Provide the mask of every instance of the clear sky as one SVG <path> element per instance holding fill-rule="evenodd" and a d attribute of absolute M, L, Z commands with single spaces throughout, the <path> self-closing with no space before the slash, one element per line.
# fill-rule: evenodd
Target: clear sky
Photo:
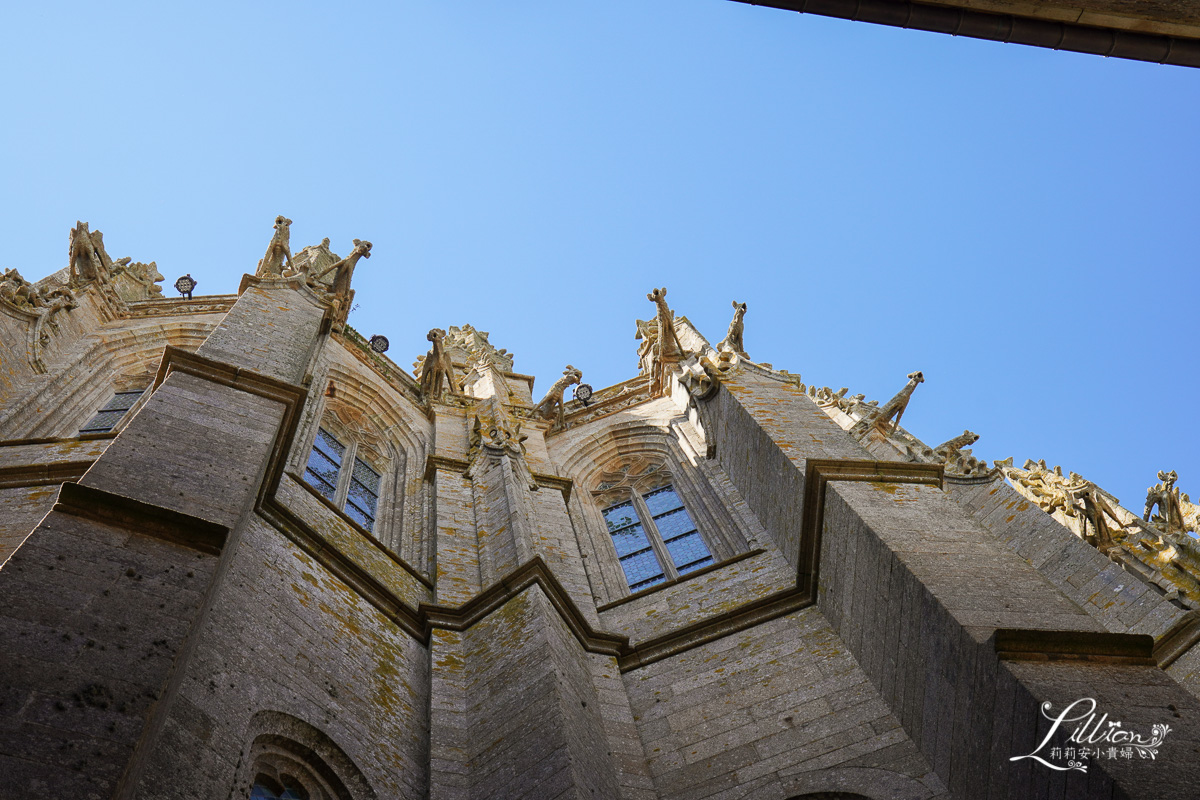
<path fill-rule="evenodd" d="M 425 348 L 428 328 L 471 323 L 516 355 L 516 370 L 537 375 L 539 395 L 570 362 L 598 389 L 635 373 L 634 319 L 651 316 L 650 287 L 667 286 L 669 304 L 717 342 L 725 332 L 734 299 L 748 302 L 745 342 L 751 357 L 803 375 L 804 380 L 886 401 L 915 369 L 925 372 L 903 424 L 932 446 L 969 428 L 980 434 L 977 457 L 1046 458 L 1097 482 L 1138 513 L 1159 469 L 1177 469 L 1182 490 L 1200 495 L 1197 401 L 1197 187 L 1200 175 L 1200 71 L 908 31 L 713 0 L 432 0 L 388 3 L 6 4 L 1 11 L 0 229 L 5 246 L 1 263 L 34 280 L 66 265 L 68 231 L 78 218 L 103 231 L 111 256 L 157 261 L 169 284 L 187 271 L 199 281 L 198 293 L 231 293 L 264 253 L 276 213 L 291 217 L 293 250 L 328 237 L 343 256 L 357 237 L 374 242 L 373 257 L 357 268 L 355 328 L 390 337 L 392 359 L 407 367 Z"/>

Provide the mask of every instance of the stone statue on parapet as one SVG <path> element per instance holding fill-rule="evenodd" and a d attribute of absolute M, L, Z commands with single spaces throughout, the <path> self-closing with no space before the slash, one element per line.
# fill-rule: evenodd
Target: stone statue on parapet
<path fill-rule="evenodd" d="M 274 228 L 275 232 L 269 244 L 264 257 L 258 264 L 256 272 L 257 277 L 277 278 L 282 276 L 282 269 L 285 263 L 289 268 L 293 267 L 290 246 L 290 226 L 292 220 L 280 215 L 275 218 Z"/>
<path fill-rule="evenodd" d="M 880 409 L 878 414 L 871 423 L 872 427 L 883 433 L 893 432 L 897 430 L 904 412 L 917 385 L 924 382 L 923 373 L 919 371 L 908 374 L 908 382 L 902 390 Z"/>
<path fill-rule="evenodd" d="M 318 274 L 309 276 L 308 281 L 311 285 L 321 281 L 329 272 L 334 272 L 334 276 L 331 286 L 331 290 L 335 297 L 345 299 L 348 295 L 355 266 L 361 258 L 370 258 L 371 242 L 353 239 L 354 247 L 350 255 L 343 259 L 337 261 Z"/>
<path fill-rule="evenodd" d="M 637 320 L 637 333 L 635 338 L 643 340 L 638 352 L 643 372 L 649 372 L 651 395 L 660 396 L 666 392 L 673 369 L 688 355 L 680 343 L 674 327 L 674 315 L 665 302 L 666 287 L 653 289 L 646 297 L 656 304 L 657 314 L 655 320 L 649 321 Z"/>
<path fill-rule="evenodd" d="M 89 232 L 88 223 L 77 221 L 76 227 L 72 229 L 70 234 L 69 255 L 70 272 L 69 286 L 78 287 L 98 280 L 103 281 L 108 279 L 113 263 L 104 248 L 101 231 Z"/>
<path fill-rule="evenodd" d="M 668 290 L 664 287 L 652 289 L 652 292 L 647 294 L 647 299 L 655 303 L 657 313 L 656 318 L 658 325 L 658 358 L 663 361 L 676 361 L 683 357 L 685 353 L 684 349 L 680 343 L 674 328 L 674 316 L 665 300 Z"/>
<path fill-rule="evenodd" d="M 554 383 L 541 401 L 534 409 L 534 415 L 546 419 L 554 419 L 557 427 L 563 427 L 565 423 L 565 407 L 564 394 L 567 387 L 582 382 L 582 372 L 568 364 L 562 376 Z"/>
<path fill-rule="evenodd" d="M 1097 485 L 1072 472 L 1066 485 L 1068 503 L 1075 509 L 1080 520 L 1082 537 L 1102 553 L 1107 554 L 1119 543 L 1119 539 L 1124 535 L 1118 514 L 1109 504 Z"/>
<path fill-rule="evenodd" d="M 1186 494 L 1181 495 L 1179 489 L 1175 485 L 1179 475 L 1173 470 L 1169 472 L 1159 471 L 1157 476 L 1160 482 L 1148 489 L 1143 519 L 1165 533 L 1182 534 L 1200 529 L 1200 510 L 1190 500 Z M 1156 506 L 1158 513 L 1152 513 Z"/>
<path fill-rule="evenodd" d="M 156 284 L 164 280 L 164 276 L 158 271 L 156 262 L 134 262 L 127 257 L 116 260 L 112 273 L 112 281 L 119 297 L 126 301 L 162 299 L 162 288 Z"/>
<path fill-rule="evenodd" d="M 738 303 L 735 299 L 732 303 L 735 312 L 725 337 L 717 346 L 717 351 L 733 352 L 745 359 L 749 358 L 745 351 L 743 340 L 744 325 L 743 321 L 747 308 L 747 303 Z"/>
<path fill-rule="evenodd" d="M 462 391 L 455 378 L 454 369 L 448 352 L 444 346 L 445 331 L 435 328 L 429 331 L 427 338 L 433 345 L 423 361 L 419 381 L 421 389 L 427 401 L 438 399 L 442 396 L 442 382 L 445 378 L 452 395 L 462 397 Z"/>

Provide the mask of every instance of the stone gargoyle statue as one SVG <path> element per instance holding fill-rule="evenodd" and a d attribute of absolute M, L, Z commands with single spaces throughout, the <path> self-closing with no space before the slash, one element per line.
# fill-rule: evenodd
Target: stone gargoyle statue
<path fill-rule="evenodd" d="M 582 371 L 568 364 L 562 375 L 551 387 L 547 393 L 534 410 L 534 416 L 546 419 L 555 419 L 555 426 L 562 427 L 565 423 L 565 408 L 564 393 L 568 386 L 581 383 L 582 377 Z"/>
<path fill-rule="evenodd" d="M 281 277 L 285 262 L 289 269 L 293 267 L 290 246 L 290 227 L 292 220 L 280 215 L 275 218 L 274 228 L 275 232 L 269 244 L 263 259 L 259 261 L 255 276 L 274 278 Z"/>

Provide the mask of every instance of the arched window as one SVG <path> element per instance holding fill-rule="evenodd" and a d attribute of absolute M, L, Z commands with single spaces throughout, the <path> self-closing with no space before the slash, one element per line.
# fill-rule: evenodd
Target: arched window
<path fill-rule="evenodd" d="M 658 463 L 635 457 L 624 459 L 602 474 L 593 494 L 599 504 L 630 591 L 634 592 L 671 580 L 714 563 L 712 553 L 671 481 L 670 474 Z"/>
<path fill-rule="evenodd" d="M 362 774 L 346 754 L 322 732 L 295 717 L 279 712 L 264 711 L 255 715 L 251 723 L 251 742 L 239 772 L 239 788 L 232 796 L 252 800 L 376 800 L 376 795 Z"/>
<path fill-rule="evenodd" d="M 365 448 L 360 448 L 354 440 L 344 442 L 324 427 L 319 427 L 303 476 L 306 482 L 368 531 L 372 531 L 376 519 L 381 483 L 381 472 L 359 454 L 366 456 Z"/>

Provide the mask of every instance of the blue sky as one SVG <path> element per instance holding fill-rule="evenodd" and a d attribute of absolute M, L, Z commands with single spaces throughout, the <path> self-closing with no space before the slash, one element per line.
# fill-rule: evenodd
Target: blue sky
<path fill-rule="evenodd" d="M 104 231 L 111 255 L 156 261 L 169 280 L 190 271 L 203 293 L 231 293 L 264 252 L 276 213 L 293 218 L 293 250 L 329 237 L 342 255 L 355 237 L 373 241 L 373 257 L 357 270 L 355 328 L 389 336 L 392 358 L 406 367 L 425 349 L 428 328 L 471 323 L 516 354 L 516 369 L 538 376 L 541 391 L 571 362 L 599 389 L 635 372 L 634 320 L 651 316 L 650 287 L 667 286 L 669 303 L 717 341 L 729 322 L 731 300 L 747 301 L 746 344 L 751 357 L 884 402 L 918 369 L 926 373 L 903 422 L 932 446 L 968 428 L 980 434 L 976 456 L 1045 458 L 1093 479 L 1138 512 L 1158 469 L 1177 469 L 1183 490 L 1200 495 L 1195 327 L 1200 239 L 1194 188 L 1200 178 L 1200 71 L 886 28 L 713 0 L 595 0 L 507 2 L 431 1 L 347 5 L 10 4 L 0 11 L 3 125 L 0 129 L 3 266 L 35 279 L 66 265 L 67 232 L 78 218 Z"/>

